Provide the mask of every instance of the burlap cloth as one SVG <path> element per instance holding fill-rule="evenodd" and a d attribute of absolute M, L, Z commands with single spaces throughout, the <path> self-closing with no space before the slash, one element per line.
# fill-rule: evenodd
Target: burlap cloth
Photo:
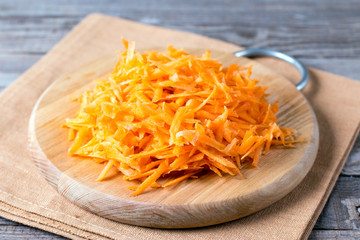
<path fill-rule="evenodd" d="M 37 63 L 10 86 L 1 93 L 0 100 L 1 131 L 0 138 L 0 216 L 74 239 L 88 238 L 95 239 L 224 239 L 298 239 L 307 238 L 331 191 L 347 157 L 359 129 L 360 109 L 360 83 L 349 79 L 320 71 L 311 69 L 311 84 L 305 89 L 304 94 L 310 102 L 317 116 L 320 129 L 320 145 L 317 159 L 312 169 L 304 180 L 294 191 L 278 202 L 262 211 L 245 218 L 221 225 L 196 229 L 176 230 L 161 230 L 125 225 L 96 216 L 77 207 L 62 197 L 41 177 L 29 156 L 27 149 L 27 132 L 29 116 L 36 100 L 52 81 L 61 75 L 85 63 L 107 54 L 111 54 L 122 48 L 120 41 L 121 35 L 130 40 L 135 40 L 138 48 L 142 48 L 172 44 L 179 47 L 198 47 L 230 52 L 238 50 L 238 46 L 196 35 L 149 26 L 115 18 L 95 14 L 88 17 L 77 26 L 56 46 Z M 298 78 L 295 70 L 285 64 L 266 59 L 261 61 L 291 79 Z"/>

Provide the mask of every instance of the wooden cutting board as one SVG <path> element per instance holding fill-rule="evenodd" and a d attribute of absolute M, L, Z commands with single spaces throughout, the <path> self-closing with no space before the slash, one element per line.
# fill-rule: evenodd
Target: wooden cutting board
<path fill-rule="evenodd" d="M 247 178 L 243 179 L 239 176 L 225 176 L 221 178 L 214 174 L 208 174 L 197 180 L 187 180 L 168 188 L 152 189 L 136 197 L 130 197 L 132 192 L 127 187 L 134 184 L 123 180 L 121 175 L 112 170 L 106 179 L 100 183 L 95 181 L 104 166 L 87 159 L 69 156 L 67 151 L 71 143 L 67 140 L 67 129 L 61 128 L 62 124 L 67 117 L 73 117 L 79 107 L 77 102 L 70 101 L 86 90 L 90 90 L 94 85 L 93 79 L 104 76 L 111 72 L 117 59 L 117 56 L 106 56 L 75 70 L 56 80 L 42 95 L 35 106 L 30 120 L 29 129 L 30 148 L 37 167 L 49 183 L 61 194 L 77 205 L 101 216 L 120 222 L 142 226 L 161 228 L 184 228 L 206 226 L 229 221 L 243 217 L 265 208 L 280 199 L 296 187 L 309 171 L 316 157 L 319 138 L 316 118 L 310 106 L 302 94 L 286 79 L 261 66 L 255 62 L 245 58 L 238 58 L 230 54 L 218 52 L 213 52 L 212 56 L 223 62 L 225 66 L 236 62 L 244 66 L 253 65 L 253 77 L 260 80 L 260 85 L 270 85 L 268 92 L 271 96 L 267 99 L 271 102 L 280 100 L 279 105 L 280 109 L 277 115 L 279 125 L 293 128 L 297 130 L 300 137 L 308 140 L 297 144 L 295 149 L 272 148 L 269 154 L 262 157 L 257 168 L 246 168 L 241 171 Z M 204 50 L 189 50 L 194 54 L 198 54 Z"/>

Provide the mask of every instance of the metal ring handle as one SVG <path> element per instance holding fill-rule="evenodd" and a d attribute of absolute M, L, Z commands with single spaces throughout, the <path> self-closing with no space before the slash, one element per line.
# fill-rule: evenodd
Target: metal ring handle
<path fill-rule="evenodd" d="M 232 53 L 237 57 L 249 57 L 266 56 L 270 56 L 287 62 L 291 64 L 295 67 L 297 68 L 301 75 L 301 79 L 296 85 L 296 87 L 299 91 L 303 89 L 308 84 L 309 80 L 309 74 L 305 66 L 298 60 L 297 59 L 286 54 L 281 52 L 269 49 L 258 49 L 255 48 L 251 49 L 247 49 L 239 51 Z"/>

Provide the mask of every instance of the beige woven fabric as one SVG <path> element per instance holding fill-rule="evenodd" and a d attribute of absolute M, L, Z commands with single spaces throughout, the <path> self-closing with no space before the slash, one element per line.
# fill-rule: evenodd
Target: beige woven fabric
<path fill-rule="evenodd" d="M 51 82 L 61 75 L 103 55 L 113 53 L 121 48 L 121 35 L 130 40 L 135 40 L 138 48 L 142 48 L 172 44 L 178 47 L 198 47 L 230 52 L 238 50 L 238 46 L 188 33 L 169 30 L 96 14 L 88 17 L 83 21 L 66 37 L 37 63 L 10 86 L 0 96 L 1 133 L 0 138 L 0 216 L 64 236 L 76 239 L 88 238 L 93 239 L 219 239 L 302 239 L 308 236 L 330 193 L 339 174 L 359 129 L 360 110 L 358 106 L 359 102 L 360 83 L 358 82 L 317 70 L 311 70 L 311 83 L 303 92 L 313 107 L 318 118 L 320 129 L 320 146 L 318 156 L 312 169 L 305 179 L 294 191 L 278 202 L 264 210 L 243 219 L 215 226 L 196 229 L 174 230 L 165 230 L 144 228 L 122 224 L 102 218 L 78 208 L 62 197 L 48 185 L 38 172 L 30 158 L 27 149 L 27 136 L 28 120 L 35 101 Z M 296 79 L 297 73 L 287 65 L 273 60 L 264 59 L 260 60 L 290 79 Z"/>

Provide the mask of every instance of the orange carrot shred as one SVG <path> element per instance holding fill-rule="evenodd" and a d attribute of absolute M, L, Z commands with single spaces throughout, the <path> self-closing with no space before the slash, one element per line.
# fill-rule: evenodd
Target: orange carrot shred
<path fill-rule="evenodd" d="M 296 143 L 304 140 L 294 138 L 294 129 L 277 126 L 276 114 L 279 108 L 276 102 L 272 104 L 267 101 L 266 87 L 256 85 L 259 81 L 251 78 L 252 68 L 232 64 L 227 68 L 217 60 L 210 57 L 211 52 L 207 50 L 200 56 L 194 56 L 180 49 L 170 46 L 164 52 L 152 51 L 142 53 L 135 51 L 135 43 L 122 39 L 125 51 L 121 52 L 119 59 L 113 71 L 108 77 L 96 80 L 96 87 L 82 94 L 78 99 L 80 106 L 75 118 L 65 120 L 64 126 L 69 128 L 69 141 L 73 141 L 68 154 L 90 158 L 105 165 L 97 180 L 102 181 L 113 166 L 123 174 L 126 181 L 140 181 L 140 185 L 127 187 L 135 192 L 131 196 L 137 196 L 149 188 L 167 187 L 188 179 L 196 179 L 204 171 L 212 171 L 220 177 L 224 174 L 239 175 L 245 178 L 240 171 L 245 162 L 250 162 L 252 166 L 259 166 L 261 156 L 269 151 L 272 145 L 280 145 L 291 148 Z M 175 174 L 173 180 L 168 179 L 171 174 Z"/>
<path fill-rule="evenodd" d="M 196 172 L 191 172 L 184 175 L 173 180 L 168 182 L 163 185 L 162 186 L 162 187 L 166 187 L 171 186 L 184 180 L 194 175 L 199 172 L 201 171 L 194 171 Z"/>

